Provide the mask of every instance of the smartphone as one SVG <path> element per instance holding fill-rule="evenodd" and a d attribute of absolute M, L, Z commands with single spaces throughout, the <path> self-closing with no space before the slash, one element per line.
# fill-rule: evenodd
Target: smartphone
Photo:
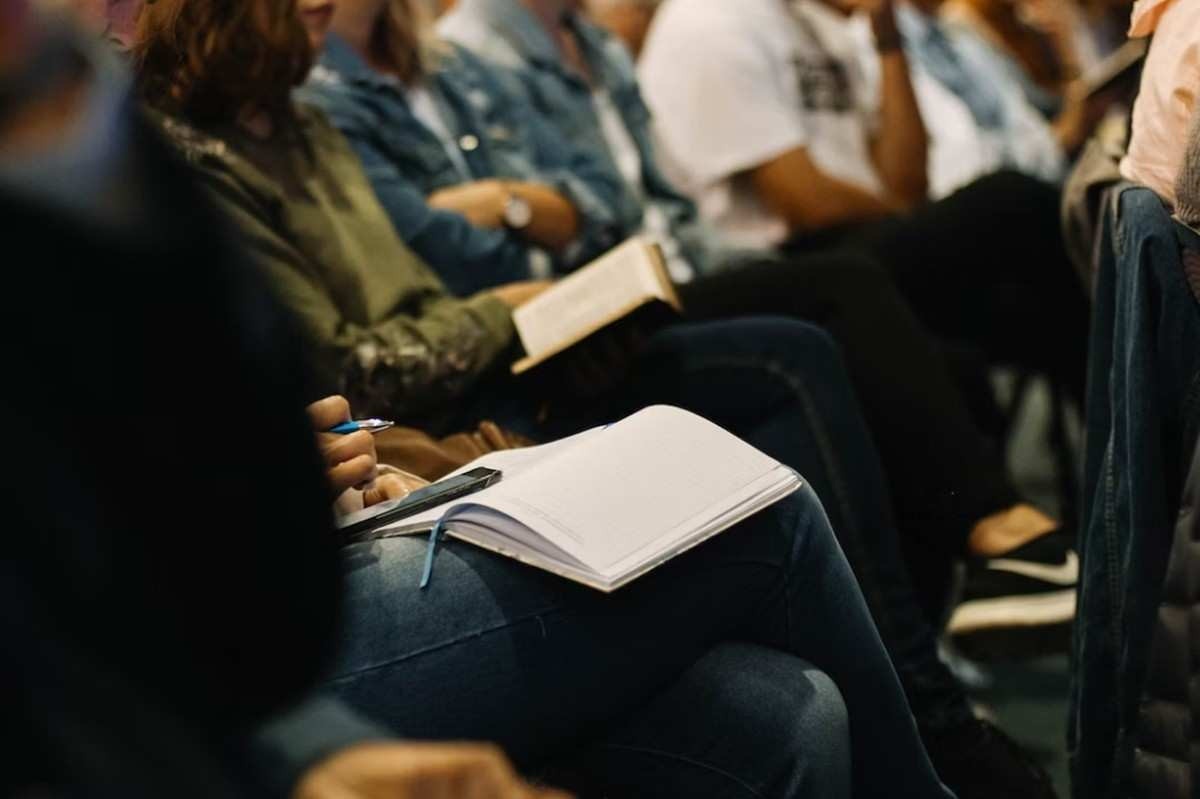
<path fill-rule="evenodd" d="M 451 501 L 480 491 L 498 482 L 502 476 L 502 471 L 484 468 L 476 468 L 462 474 L 439 481 L 415 491 L 405 497 L 385 502 L 341 518 L 338 522 L 338 531 L 347 539 L 346 543 L 351 543 L 369 538 L 369 534 L 378 528 L 417 514 Z"/>

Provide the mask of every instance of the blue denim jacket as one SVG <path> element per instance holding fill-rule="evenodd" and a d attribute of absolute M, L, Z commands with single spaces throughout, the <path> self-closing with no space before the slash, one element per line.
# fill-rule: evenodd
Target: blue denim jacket
<path fill-rule="evenodd" d="M 565 138 L 587 148 L 619 174 L 605 139 L 592 101 L 592 89 L 586 81 L 563 63 L 555 44 L 534 16 L 516 0 L 462 0 L 439 21 L 441 35 L 517 73 L 531 103 L 555 123 Z M 576 34 L 596 82 L 608 91 L 638 148 L 642 164 L 642 188 L 625 185 L 617 212 L 630 234 L 641 227 L 643 204 L 642 193 L 666 212 L 673 233 L 683 246 L 686 256 L 701 273 L 716 268 L 717 253 L 698 217 L 694 203 L 677 191 L 660 169 L 653 141 L 651 114 L 640 93 L 634 64 L 626 48 L 610 34 L 574 13 L 567 18 Z"/>
<path fill-rule="evenodd" d="M 1084 504 L 1079 550 L 1081 561 L 1079 602 L 1075 630 L 1069 735 L 1074 796 L 1080 799 L 1124 798 L 1136 740 L 1136 722 L 1165 569 L 1184 479 L 1200 426 L 1200 307 L 1188 282 L 1200 279 L 1200 236 L 1172 220 L 1157 196 L 1147 188 L 1117 187 L 1103 222 L 1089 358 Z"/>
<path fill-rule="evenodd" d="M 504 84 L 496 69 L 457 47 L 443 54 L 427 84 L 436 97 L 471 174 L 464 178 L 439 140 L 412 112 L 402 83 L 373 70 L 341 38 L 332 35 L 298 98 L 321 107 L 358 152 L 374 189 L 401 237 L 437 271 L 452 291 L 462 296 L 509 282 L 544 276 L 537 267 L 547 256 L 510 231 L 475 227 L 463 215 L 430 207 L 425 199 L 434 191 L 471 180 L 501 178 L 545 184 L 557 189 L 573 203 L 582 223 L 577 238 L 560 253 L 548 255 L 554 272 L 566 272 L 588 261 L 620 242 L 625 232 L 613 213 L 621 187 L 620 177 L 604 163 L 553 134 L 551 126 Z"/>

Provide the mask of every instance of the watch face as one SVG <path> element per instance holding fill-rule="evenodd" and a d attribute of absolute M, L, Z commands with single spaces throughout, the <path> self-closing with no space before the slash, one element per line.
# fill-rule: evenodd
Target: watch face
<path fill-rule="evenodd" d="M 509 228 L 521 229 L 529 225 L 532 219 L 532 209 L 529 203 L 521 197 L 511 196 L 506 204 L 504 213 L 505 223 Z"/>

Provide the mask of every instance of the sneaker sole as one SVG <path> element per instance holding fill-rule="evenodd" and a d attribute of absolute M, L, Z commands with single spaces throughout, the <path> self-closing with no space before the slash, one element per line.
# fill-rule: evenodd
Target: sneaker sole
<path fill-rule="evenodd" d="M 952 635 L 962 635 L 984 630 L 1000 628 L 1024 628 L 1057 625 L 1072 621 L 1076 610 L 1076 590 L 1072 588 L 1032 597 L 1028 596 L 966 601 L 956 608 L 946 629 Z"/>

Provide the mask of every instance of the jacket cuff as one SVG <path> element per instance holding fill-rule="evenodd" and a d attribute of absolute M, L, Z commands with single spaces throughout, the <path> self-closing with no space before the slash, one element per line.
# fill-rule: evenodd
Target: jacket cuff
<path fill-rule="evenodd" d="M 250 767 L 258 781 L 270 796 L 288 797 L 305 772 L 315 764 L 338 751 L 362 742 L 394 739 L 395 735 L 361 717 L 344 704 L 330 698 L 312 698 L 271 719 L 258 728 L 252 736 L 247 747 Z"/>
<path fill-rule="evenodd" d="M 559 170 L 551 172 L 541 177 L 571 202 L 579 216 L 580 227 L 575 239 L 564 248 L 560 259 L 569 271 L 580 266 L 606 252 L 621 243 L 617 220 L 609 204 L 594 192 L 586 182 L 568 172 Z"/>
<path fill-rule="evenodd" d="M 512 310 L 502 301 L 490 293 L 486 292 L 473 296 L 465 301 L 467 306 L 488 332 L 490 340 L 496 342 L 496 353 L 500 352 L 507 348 L 515 334 L 515 328 L 512 316 Z"/>

